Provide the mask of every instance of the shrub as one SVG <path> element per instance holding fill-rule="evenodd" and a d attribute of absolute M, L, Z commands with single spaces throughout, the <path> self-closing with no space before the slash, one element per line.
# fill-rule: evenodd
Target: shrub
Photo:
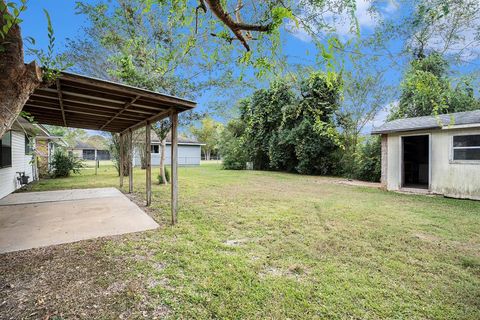
<path fill-rule="evenodd" d="M 381 175 L 381 142 L 380 137 L 372 137 L 367 140 L 360 148 L 359 154 L 357 160 L 356 168 L 355 177 L 360 180 L 376 182 L 380 181 Z"/>
<path fill-rule="evenodd" d="M 242 121 L 233 119 L 229 122 L 223 131 L 221 136 L 220 143 L 220 152 L 222 156 L 222 163 L 224 169 L 236 170 L 240 170 L 245 169 L 246 163 L 248 161 L 247 150 L 245 144 L 243 135 L 245 130 L 245 125 Z"/>
<path fill-rule="evenodd" d="M 168 168 L 166 166 L 165 168 L 165 177 L 167 181 L 166 183 L 163 180 L 161 175 L 159 173 L 158 178 L 159 185 L 160 184 L 164 184 L 169 183 L 170 181 L 170 172 Z"/>
<path fill-rule="evenodd" d="M 50 172 L 51 176 L 55 178 L 60 177 L 68 177 L 72 171 L 74 173 L 79 173 L 84 166 L 83 160 L 68 154 L 61 150 L 57 150 L 54 154 L 53 159 L 51 163 L 51 167 Z"/>

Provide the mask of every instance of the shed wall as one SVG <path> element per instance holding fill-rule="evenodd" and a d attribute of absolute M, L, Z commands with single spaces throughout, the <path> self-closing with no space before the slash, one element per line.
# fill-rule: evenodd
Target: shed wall
<path fill-rule="evenodd" d="M 178 144 L 178 165 L 200 165 L 201 155 L 201 145 L 190 145 Z M 160 152 L 158 153 L 151 153 L 151 162 L 152 166 L 160 166 Z M 171 145 L 167 143 L 165 154 L 165 163 L 170 166 L 171 163 Z M 138 150 L 136 150 L 135 153 L 133 165 L 136 166 L 140 166 L 140 158 Z"/>
<path fill-rule="evenodd" d="M 452 151 L 453 139 L 453 135 L 480 134 L 480 128 L 475 128 L 469 129 L 464 129 L 437 130 L 399 133 L 393 133 L 388 135 L 388 145 L 387 190 L 397 190 L 401 189 L 401 136 L 406 135 L 414 135 L 431 134 L 431 173 L 430 190 L 431 192 L 453 197 L 460 198 L 480 199 L 480 161 L 453 161 Z"/>

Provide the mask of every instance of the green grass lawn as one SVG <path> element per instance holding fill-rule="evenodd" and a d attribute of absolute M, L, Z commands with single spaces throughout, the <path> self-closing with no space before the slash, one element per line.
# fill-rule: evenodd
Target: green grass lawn
<path fill-rule="evenodd" d="M 161 315 L 172 318 L 283 319 L 314 318 L 337 319 L 480 319 L 480 202 L 398 194 L 370 188 L 336 184 L 334 178 L 318 177 L 269 172 L 222 170 L 218 164 L 209 164 L 198 167 L 181 168 L 179 173 L 180 206 L 178 226 L 169 226 L 169 188 L 153 183 L 153 203 L 151 213 L 162 226 L 159 230 L 105 240 L 98 251 L 112 264 L 119 259 L 126 259 L 130 262 L 120 273 L 105 277 L 101 273 L 90 275 L 106 287 L 119 282 L 131 283 L 134 278 L 142 290 L 127 286 L 126 293 L 97 313 L 98 318 L 116 317 L 127 308 L 139 308 L 140 303 L 148 316 L 161 308 Z M 43 180 L 33 186 L 32 191 L 75 188 L 118 186 L 118 178 L 111 166 L 101 166 L 96 177 L 93 170 L 85 170 L 82 174 L 62 179 Z M 145 183 L 145 172 L 135 168 L 134 180 L 137 197 L 142 199 Z M 68 315 L 69 311 L 60 303 L 55 308 Z M 86 241 L 73 245 L 80 252 Z M 141 318 L 143 314 L 137 313 L 132 318 Z M 152 176 L 157 177 L 157 168 Z M 87 309 L 79 303 L 77 307 Z"/>

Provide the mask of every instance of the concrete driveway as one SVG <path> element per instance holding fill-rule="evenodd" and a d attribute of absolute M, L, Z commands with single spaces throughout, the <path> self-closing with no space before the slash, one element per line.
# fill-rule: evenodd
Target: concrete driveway
<path fill-rule="evenodd" d="M 15 251 L 72 242 L 106 236 L 116 235 L 153 229 L 159 226 L 154 220 L 118 190 L 114 188 L 101 188 L 97 189 L 80 189 L 40 192 L 20 193 L 12 194 L 0 200 L 0 253 Z"/>

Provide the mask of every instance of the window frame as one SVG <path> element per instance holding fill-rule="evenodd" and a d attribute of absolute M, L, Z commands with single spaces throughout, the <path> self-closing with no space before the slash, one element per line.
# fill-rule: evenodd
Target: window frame
<path fill-rule="evenodd" d="M 480 149 L 480 144 L 479 146 L 459 147 L 455 147 L 454 141 L 455 137 L 466 136 L 480 136 L 480 133 L 467 133 L 463 134 L 453 134 L 451 138 L 451 144 L 450 153 L 451 151 L 450 163 L 457 164 L 480 164 L 480 159 L 474 159 L 470 160 L 466 159 L 455 159 L 455 150 L 476 149 Z"/>
<path fill-rule="evenodd" d="M 1 138 L 0 141 L 0 146 L 1 150 L 0 155 L 0 169 L 9 168 L 11 168 L 13 165 L 13 148 L 12 144 L 13 140 L 12 134 L 13 132 L 14 131 L 10 130 L 6 132 L 5 133 Z M 3 140 L 5 136 L 8 133 L 10 137 L 10 163 L 7 165 L 3 165 Z"/>
<path fill-rule="evenodd" d="M 30 138 L 32 138 L 32 139 L 34 138 L 25 133 L 24 135 L 25 143 L 24 147 L 25 153 L 25 155 L 29 156 L 33 155 L 34 151 L 34 146 L 30 144 Z"/>
<path fill-rule="evenodd" d="M 151 154 L 159 154 L 160 152 L 160 145 L 156 144 L 151 144 Z M 157 152 L 153 152 L 155 151 L 155 147 L 157 148 Z"/>

